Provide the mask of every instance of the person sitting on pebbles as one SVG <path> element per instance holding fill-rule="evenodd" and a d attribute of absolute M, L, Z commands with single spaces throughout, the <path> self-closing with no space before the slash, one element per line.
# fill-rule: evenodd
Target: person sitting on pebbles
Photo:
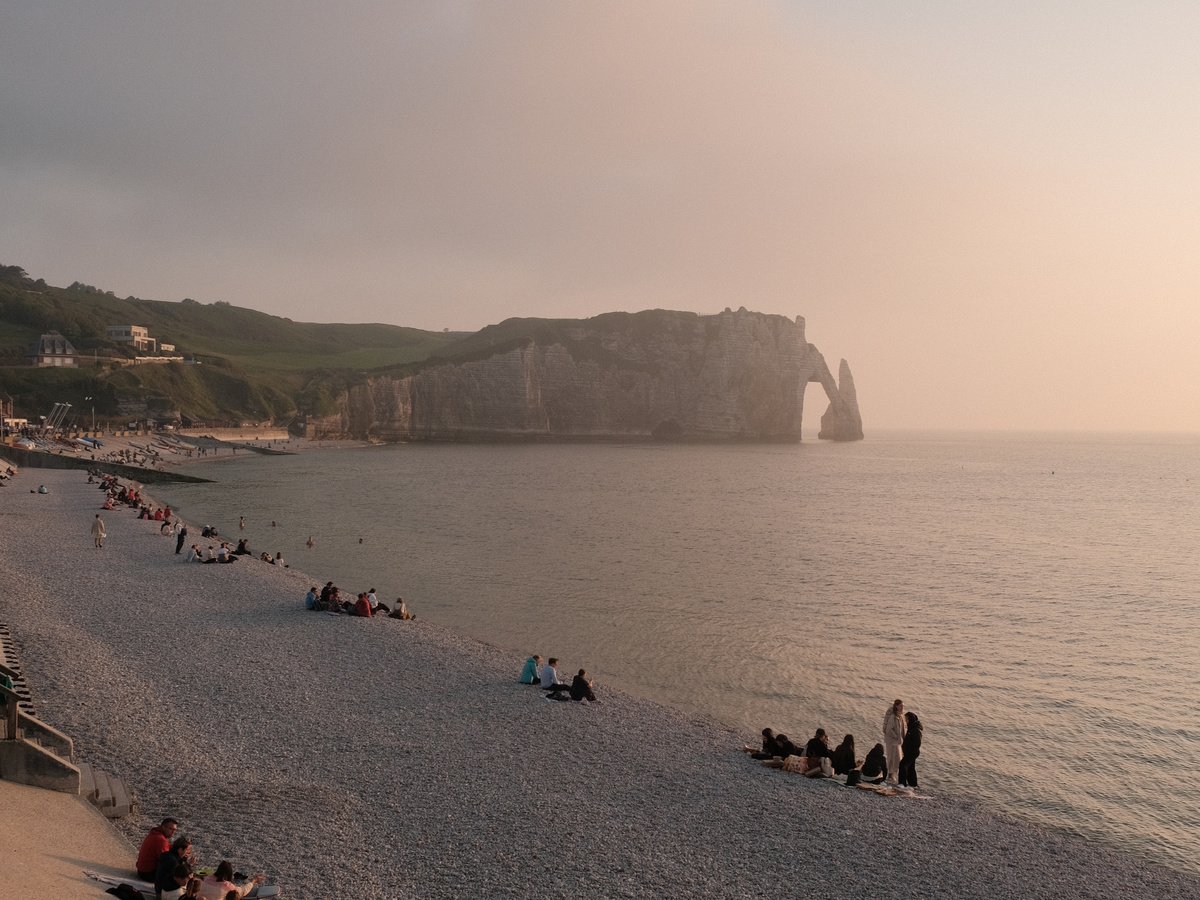
<path fill-rule="evenodd" d="M 387 615 L 391 618 L 405 620 L 411 620 L 415 619 L 415 614 L 412 614 L 408 611 L 403 599 L 398 597 L 394 609 Z"/>
<path fill-rule="evenodd" d="M 227 900 L 230 894 L 234 895 L 235 900 L 239 900 L 264 881 L 266 876 L 260 874 L 240 885 L 234 884 L 232 880 L 234 874 L 232 864 L 227 860 L 221 862 L 214 873 L 204 878 L 197 896 L 200 900 Z"/>
<path fill-rule="evenodd" d="M 599 702 L 593 690 L 593 681 L 587 678 L 586 670 L 581 668 L 573 679 L 570 689 L 570 696 L 573 701 L 580 702 L 586 700 L 590 702 Z"/>
<path fill-rule="evenodd" d="M 806 746 L 800 773 L 810 778 L 825 777 L 832 777 L 833 773 L 827 736 L 823 728 L 818 728 L 814 736 Z"/>
<path fill-rule="evenodd" d="M 539 682 L 539 668 L 541 661 L 541 656 L 536 654 L 530 656 L 526 661 L 519 677 L 519 682 L 523 684 L 534 684 Z"/>

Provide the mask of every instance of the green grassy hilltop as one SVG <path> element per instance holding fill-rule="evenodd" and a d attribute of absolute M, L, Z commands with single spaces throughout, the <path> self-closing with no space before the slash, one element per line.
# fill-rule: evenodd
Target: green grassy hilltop
<path fill-rule="evenodd" d="M 363 377 L 370 370 L 419 362 L 465 336 L 382 324 L 330 324 L 302 323 L 226 303 L 168 302 L 125 297 L 77 283 L 62 289 L 31 278 L 18 266 L 0 266 L 0 391 L 13 397 L 18 415 L 33 419 L 48 412 L 55 402 L 70 402 L 79 413 L 114 420 L 174 410 L 186 418 L 217 425 L 270 420 L 281 423 L 303 413 L 327 413 L 333 395 L 330 386 Z M 128 346 L 107 341 L 106 328 L 113 325 L 144 325 L 155 340 L 176 345 L 176 352 L 197 363 L 122 365 L 118 361 L 136 356 Z M 72 368 L 39 368 L 28 365 L 41 334 L 57 331 L 66 337 L 81 356 L 100 363 Z"/>

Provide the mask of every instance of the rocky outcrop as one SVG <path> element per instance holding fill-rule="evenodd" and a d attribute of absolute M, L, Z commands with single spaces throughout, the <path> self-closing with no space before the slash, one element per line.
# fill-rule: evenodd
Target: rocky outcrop
<path fill-rule="evenodd" d="M 469 338 L 447 359 L 426 361 L 419 369 L 367 377 L 336 396 L 337 414 L 310 421 L 314 436 L 400 441 L 423 440 L 570 440 L 647 439 L 693 441 L 799 441 L 805 388 L 810 381 L 821 382 L 830 401 L 828 430 L 823 417 L 821 437 L 849 440 L 863 437 L 848 367 L 842 362 L 841 382 L 850 393 L 849 401 L 834 382 L 821 354 L 805 340 L 804 320 L 740 311 L 709 316 L 657 310 L 634 314 L 613 313 L 586 320 L 509 320 Z"/>
<path fill-rule="evenodd" d="M 839 441 L 853 441 L 863 439 L 863 432 L 853 379 L 847 361 L 843 358 L 840 363 L 837 390 L 830 395 L 830 405 L 822 416 L 818 438 Z"/>

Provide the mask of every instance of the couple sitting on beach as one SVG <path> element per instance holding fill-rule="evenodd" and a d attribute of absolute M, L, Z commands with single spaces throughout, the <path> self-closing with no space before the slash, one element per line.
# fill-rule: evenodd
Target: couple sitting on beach
<path fill-rule="evenodd" d="M 526 684 L 539 684 L 547 693 L 547 700 L 567 700 L 568 696 L 563 696 L 563 691 L 568 694 L 570 700 L 581 702 L 585 700 L 592 702 L 598 702 L 593 689 L 593 681 L 587 678 L 586 670 L 581 668 L 575 676 L 569 686 L 559 680 L 557 669 L 558 658 L 550 658 L 545 666 L 539 667 L 542 658 L 535 654 L 527 659 L 519 680 Z"/>

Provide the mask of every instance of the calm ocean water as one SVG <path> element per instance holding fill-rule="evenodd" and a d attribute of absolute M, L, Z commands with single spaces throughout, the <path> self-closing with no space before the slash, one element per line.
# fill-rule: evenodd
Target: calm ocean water
<path fill-rule="evenodd" d="M 803 739 L 822 725 L 835 741 L 853 732 L 861 756 L 878 739 L 885 707 L 897 696 L 921 716 L 926 733 L 917 773 L 929 794 L 976 799 L 1009 813 L 1147 854 L 1177 868 L 1196 870 L 1200 842 L 1199 591 L 1200 437 L 892 434 L 849 445 L 737 446 L 401 445 L 240 459 L 196 468 L 220 484 L 160 486 L 155 492 L 192 522 L 209 523 L 236 537 L 238 515 L 245 515 L 251 550 L 282 551 L 293 566 L 354 593 L 376 585 L 385 601 L 401 594 L 418 615 L 513 650 L 514 679 L 527 653 L 560 656 L 566 672 L 585 666 L 600 682 L 715 717 L 755 735 L 766 724 Z"/>

